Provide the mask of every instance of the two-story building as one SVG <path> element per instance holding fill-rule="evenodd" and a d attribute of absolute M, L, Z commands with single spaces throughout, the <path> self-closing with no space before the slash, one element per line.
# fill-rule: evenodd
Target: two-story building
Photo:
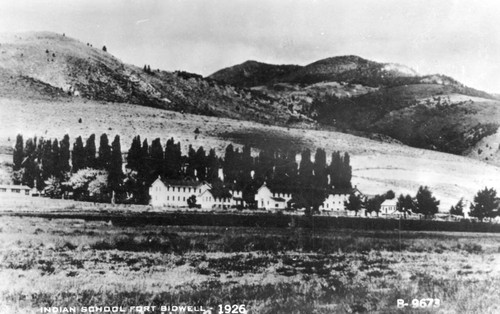
<path fill-rule="evenodd" d="M 269 210 L 281 210 L 287 208 L 289 202 L 292 198 L 292 193 L 268 187 L 265 182 L 257 191 L 255 195 L 255 199 L 258 208 Z"/>
<path fill-rule="evenodd" d="M 333 190 L 332 192 L 328 194 L 323 203 L 320 207 L 319 209 L 323 211 L 341 211 L 345 210 L 345 202 L 349 201 L 349 197 L 350 193 L 347 191 Z"/>
<path fill-rule="evenodd" d="M 150 205 L 157 207 L 188 207 L 187 199 L 194 195 L 197 198 L 212 187 L 206 182 L 193 181 L 191 180 L 162 180 L 160 177 L 154 181 L 149 190 L 150 200 Z"/>
<path fill-rule="evenodd" d="M 233 197 L 230 192 L 224 190 L 220 191 L 220 190 L 209 189 L 207 190 L 197 197 L 197 202 L 202 208 L 207 209 L 227 209 L 233 206 Z"/>
<path fill-rule="evenodd" d="M 150 198 L 150 204 L 155 207 L 188 207 L 188 199 L 194 197 L 196 206 L 205 209 L 225 209 L 243 204 L 242 197 L 242 192 L 235 189 L 230 190 L 226 188 L 222 188 L 214 189 L 209 183 L 191 180 L 164 180 L 160 178 L 154 181 L 149 190 Z"/>

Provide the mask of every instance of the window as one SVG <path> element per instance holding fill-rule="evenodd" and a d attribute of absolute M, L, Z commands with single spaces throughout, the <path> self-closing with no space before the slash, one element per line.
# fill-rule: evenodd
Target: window
<path fill-rule="evenodd" d="M 180 196 L 178 196 L 178 201 L 180 201 Z"/>
<path fill-rule="evenodd" d="M 186 192 L 186 188 L 184 186 L 183 191 L 184 192 Z"/>
<path fill-rule="evenodd" d="M 169 200 L 169 196 L 167 196 L 167 202 Z"/>
<path fill-rule="evenodd" d="M 183 197 L 183 201 L 187 200 L 185 199 L 187 198 Z"/>
<path fill-rule="evenodd" d="M 25 190 L 25 195 L 29 195 L 29 190 Z"/>
<path fill-rule="evenodd" d="M 180 192 L 180 187 L 178 187 L 178 192 Z"/>
<path fill-rule="evenodd" d="M 19 193 L 22 191 L 19 189 L 12 189 L 11 191 L 14 193 Z"/>

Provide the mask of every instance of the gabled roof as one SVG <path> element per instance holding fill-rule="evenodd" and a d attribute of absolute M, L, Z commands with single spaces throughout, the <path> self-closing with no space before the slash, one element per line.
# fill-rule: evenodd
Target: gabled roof
<path fill-rule="evenodd" d="M 260 188 L 259 187 L 258 191 L 263 188 L 266 187 L 273 193 L 292 194 L 292 189 L 288 188 L 290 187 L 275 185 L 277 184 L 269 185 L 265 182 L 264 182 Z"/>
<path fill-rule="evenodd" d="M 159 177 L 158 179 L 166 186 L 183 187 L 198 187 L 205 184 L 209 186 L 210 186 L 207 182 L 201 181 L 189 180 L 167 180 Z"/>
<path fill-rule="evenodd" d="M 271 199 L 278 202 L 285 202 L 286 200 L 280 197 L 272 197 Z"/>
<path fill-rule="evenodd" d="M 395 199 L 387 199 L 380 205 L 383 206 L 396 206 L 397 204 L 397 199 L 393 198 Z"/>
<path fill-rule="evenodd" d="M 202 196 L 208 193 L 210 193 L 212 197 L 213 197 L 217 199 L 226 198 L 231 198 L 232 196 L 232 194 L 226 189 L 209 189 L 205 191 L 199 196 Z"/>
<path fill-rule="evenodd" d="M 11 189 L 18 189 L 27 190 L 31 190 L 31 188 L 27 186 L 21 185 L 0 185 L 0 188 Z"/>
<path fill-rule="evenodd" d="M 220 190 L 210 189 L 209 191 L 215 199 L 216 198 L 231 198 L 232 196 L 232 194 L 228 191 L 224 189 L 225 190 Z"/>

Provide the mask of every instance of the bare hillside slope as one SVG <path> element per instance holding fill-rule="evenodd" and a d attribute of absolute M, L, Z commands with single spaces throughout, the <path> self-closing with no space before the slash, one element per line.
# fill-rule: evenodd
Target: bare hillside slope
<path fill-rule="evenodd" d="M 180 142 L 185 153 L 189 144 L 196 146 L 212 147 L 222 154 L 227 144 L 232 143 L 239 145 L 248 143 L 257 148 L 267 145 L 295 149 L 324 147 L 329 153 L 335 150 L 348 152 L 352 155 L 353 175 L 353 184 L 357 185 L 366 194 L 382 193 L 392 188 L 396 193 L 408 193 L 415 194 L 420 185 L 428 185 L 442 202 L 440 210 L 447 210 L 463 196 L 470 200 L 477 191 L 485 186 L 493 187 L 500 191 L 500 168 L 464 157 L 414 148 L 403 145 L 385 143 L 343 133 L 318 130 L 307 130 L 265 125 L 252 122 L 187 114 L 127 104 L 119 104 L 121 110 L 116 110 L 117 104 L 82 100 L 68 102 L 62 101 L 24 101 L 0 98 L 0 146 L 13 146 L 16 134 L 21 132 L 26 137 L 35 135 L 51 138 L 61 138 L 67 132 L 73 141 L 76 136 L 88 137 L 92 133 L 106 133 L 110 136 L 120 135 L 124 152 L 129 149 L 133 136 L 139 135 L 150 140 L 160 137 L 164 145 L 169 137 L 173 137 Z M 197 127 L 201 133 L 194 134 Z"/>
<path fill-rule="evenodd" d="M 26 93 L 31 94 L 30 98 L 43 98 L 47 96 L 59 97 L 64 93 L 68 96 L 97 100 L 132 103 L 145 106 L 213 116 L 230 117 L 236 119 L 260 121 L 275 124 L 284 124 L 290 119 L 290 112 L 268 97 L 255 95 L 250 91 L 205 79 L 199 75 L 183 72 L 169 72 L 157 70 L 146 71 L 136 66 L 125 64 L 111 54 L 110 48 L 106 51 L 63 35 L 47 32 L 32 32 L 0 36 L 0 95 L 16 98 L 25 98 Z M 25 80 L 30 80 L 49 89 L 44 91 L 42 87 L 26 84 Z"/>

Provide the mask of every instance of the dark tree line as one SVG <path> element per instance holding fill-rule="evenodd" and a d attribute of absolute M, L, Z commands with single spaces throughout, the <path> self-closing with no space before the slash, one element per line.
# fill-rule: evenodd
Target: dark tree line
<path fill-rule="evenodd" d="M 492 218 L 500 215 L 500 200 L 497 196 L 497 193 L 495 189 L 486 187 L 482 190 L 478 191 L 474 198 L 473 202 L 471 203 L 469 215 L 477 218 L 481 221 L 485 218 Z"/>
<path fill-rule="evenodd" d="M 96 153 L 95 138 L 93 134 L 87 139 L 85 147 L 80 136 L 74 141 L 72 153 L 70 150 L 70 140 L 69 135 L 65 135 L 61 141 L 34 137 L 27 139 L 24 144 L 22 135 L 17 136 L 13 157 L 14 183 L 26 185 L 30 187 L 35 187 L 39 190 L 44 190 L 46 183 L 51 178 L 60 182 L 67 181 L 72 174 L 86 168 L 99 169 L 107 171 L 109 175 L 109 186 L 112 191 L 121 191 L 123 178 L 121 148 L 119 135 L 115 136 L 113 143 L 110 145 L 106 134 L 101 135 L 98 154 Z"/>
<path fill-rule="evenodd" d="M 437 213 L 440 201 L 435 198 L 430 190 L 427 186 L 420 186 L 414 198 L 410 194 L 405 195 L 401 194 L 397 199 L 396 208 L 397 211 L 402 213 L 406 216 L 412 213 L 419 213 L 426 216 L 431 216 Z M 367 212 L 380 212 L 381 205 L 386 199 L 395 199 L 395 194 L 391 189 L 384 194 L 375 196 L 367 200 L 365 205 Z"/>
<path fill-rule="evenodd" d="M 244 146 L 241 151 L 230 144 L 226 147 L 223 158 L 217 156 L 214 149 L 209 150 L 208 155 L 203 147 L 196 149 L 192 145 L 188 147 L 187 155 L 182 155 L 179 141 L 176 144 L 173 138 L 169 139 L 163 149 L 160 139 L 155 139 L 150 146 L 147 140 L 141 141 L 140 136 L 135 136 L 128 152 L 127 166 L 134 174 L 134 178 L 128 181 L 129 190 L 132 191 L 136 202 L 146 202 L 148 193 L 148 188 L 154 180 L 160 176 L 165 179 L 192 179 L 209 182 L 214 186 L 222 185 L 232 189 L 242 190 L 244 200 L 249 204 L 254 203 L 254 196 L 260 186 L 265 182 L 270 186 L 293 193 L 295 203 L 299 206 L 319 207 L 328 191 L 335 185 L 335 188 L 350 189 L 352 173 L 349 154 L 332 153 L 332 162 L 328 165 L 326 161 L 326 154 L 324 150 L 318 149 L 315 156 L 315 161 L 311 162 L 311 154 L 309 150 L 302 151 L 300 168 L 296 161 L 296 152 L 291 151 L 285 152 L 270 149 L 261 151 L 257 157 L 252 156 L 250 146 Z M 222 169 L 222 176 L 219 175 L 219 169 Z"/>
<path fill-rule="evenodd" d="M 333 152 L 331 156 L 331 163 L 327 163 L 326 151 L 317 148 L 313 160 L 310 150 L 301 151 L 300 164 L 296 162 L 297 152 L 269 149 L 260 151 L 259 156 L 253 157 L 251 146 L 244 146 L 241 150 L 230 144 L 226 147 L 223 157 L 218 157 L 214 149 L 207 151 L 202 147 L 196 148 L 189 146 L 186 156 L 182 154 L 180 143 L 171 138 L 163 145 L 158 137 L 149 144 L 148 139 L 141 140 L 140 136 L 134 137 L 127 156 L 126 167 L 129 171 L 125 176 L 122 171 L 122 162 L 120 140 L 117 135 L 110 146 L 106 133 L 100 136 L 98 149 L 96 145 L 96 138 L 93 133 L 85 142 L 77 136 L 71 153 L 69 136 L 65 136 L 63 141 L 28 139 L 24 146 L 22 136 L 18 135 L 14 156 L 14 170 L 22 173 L 17 183 L 22 183 L 32 187 L 36 183 L 39 190 L 43 189 L 46 181 L 51 177 L 55 177 L 62 182 L 82 170 L 87 168 L 107 171 L 109 188 L 113 193 L 118 192 L 131 202 L 138 203 L 147 203 L 149 196 L 148 190 L 153 181 L 160 177 L 164 179 L 179 180 L 189 179 L 209 182 L 214 187 L 242 190 L 244 200 L 252 205 L 256 191 L 264 182 L 278 192 L 292 192 L 293 202 L 296 206 L 318 209 L 326 195 L 333 189 L 351 190 L 352 170 L 350 164 L 350 157 L 347 153 Z"/>

